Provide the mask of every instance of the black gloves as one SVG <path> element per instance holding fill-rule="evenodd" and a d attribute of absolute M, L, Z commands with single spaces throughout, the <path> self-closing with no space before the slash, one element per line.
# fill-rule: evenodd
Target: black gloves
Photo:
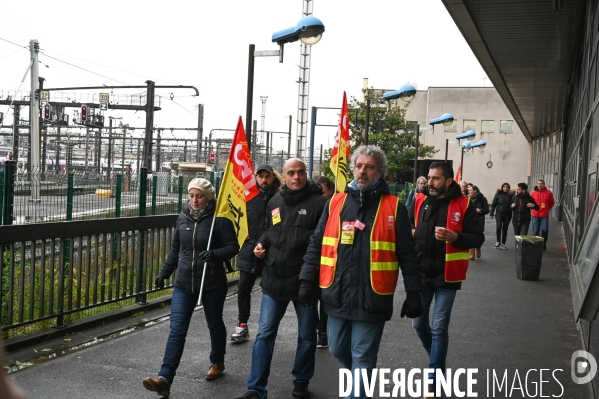
<path fill-rule="evenodd" d="M 400 313 L 401 317 L 407 316 L 409 318 L 415 318 L 421 316 L 423 312 L 422 305 L 419 292 L 408 291 L 406 294 L 406 300 L 405 300 Z"/>
<path fill-rule="evenodd" d="M 214 262 L 214 256 L 213 252 L 209 250 L 205 250 L 199 254 L 199 259 L 204 262 Z"/>
<path fill-rule="evenodd" d="M 314 283 L 310 281 L 306 280 L 301 280 L 300 284 L 299 295 L 298 299 L 301 304 L 305 306 L 312 307 L 316 307 L 320 296 L 320 288 Z"/>
<path fill-rule="evenodd" d="M 155 288 L 158 288 L 163 289 L 165 286 L 164 277 L 160 275 L 157 275 L 155 279 Z"/>

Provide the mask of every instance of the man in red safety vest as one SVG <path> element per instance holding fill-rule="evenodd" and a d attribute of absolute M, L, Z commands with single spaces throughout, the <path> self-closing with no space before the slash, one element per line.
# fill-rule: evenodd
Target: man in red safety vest
<path fill-rule="evenodd" d="M 453 179 L 454 173 L 452 167 L 444 162 L 432 162 L 428 175 L 428 192 L 416 197 L 414 211 L 414 237 L 420 260 L 421 271 L 425 287 L 420 293 L 424 313 L 413 320 L 412 324 L 416 332 L 429 356 L 429 368 L 436 370 L 431 376 L 434 385 L 436 372 L 445 372 L 448 343 L 448 330 L 452 307 L 457 292 L 461 287 L 461 282 L 465 280 L 468 266 L 469 248 L 477 248 L 481 246 L 485 238 L 478 225 L 476 209 L 467 196 L 463 196 L 460 187 Z M 432 385 L 427 389 L 433 393 L 436 387 Z M 434 298 L 434 309 L 430 309 Z"/>
<path fill-rule="evenodd" d="M 359 146 L 352 155 L 350 165 L 355 179 L 347 185 L 344 193 L 337 193 L 328 202 L 308 247 L 300 275 L 299 301 L 309 306 L 315 306 L 319 293 L 329 320 L 327 325 L 329 349 L 343 367 L 350 370 L 365 369 L 370 373 L 376 365 L 378 352 L 385 322 L 391 319 L 393 311 L 393 296 L 397 285 L 400 267 L 407 296 L 401 311 L 401 317 L 418 317 L 422 312 L 419 292 L 422 288 L 419 264 L 415 249 L 406 207 L 396 197 L 390 194 L 384 178 L 388 173 L 388 164 L 385 154 L 378 146 Z M 361 381 L 359 391 L 353 390 L 350 398 L 367 398 Z"/>

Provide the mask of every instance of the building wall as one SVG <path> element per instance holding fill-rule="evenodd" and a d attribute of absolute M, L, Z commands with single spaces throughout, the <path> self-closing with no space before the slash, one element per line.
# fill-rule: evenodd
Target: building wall
<path fill-rule="evenodd" d="M 514 189 L 519 182 L 527 182 L 530 171 L 531 144 L 526 140 L 516 123 L 512 123 L 512 133 L 500 133 L 500 120 L 513 120 L 513 117 L 493 87 L 431 87 L 426 91 L 418 91 L 406 114 L 406 120 L 419 122 L 421 134 L 420 144 L 435 146 L 439 151 L 433 158 L 438 159 L 445 159 L 446 140 L 449 140 L 447 159 L 452 160 L 456 172 L 461 159 L 460 147 L 455 136 L 464 132 L 464 120 L 475 120 L 474 127 L 477 136 L 470 142 L 476 143 L 480 140 L 487 141 L 487 146 L 483 149 L 477 148 L 464 153 L 463 180 L 475 183 L 490 202 L 496 190 L 504 182 L 508 182 Z M 441 116 L 445 112 L 451 112 L 457 120 L 456 132 L 449 132 L 447 128 L 440 124 L 433 126 L 429 125 L 428 120 Z M 494 120 L 493 132 L 481 132 L 482 120 Z M 492 161 L 492 167 L 487 167 L 488 161 Z"/>

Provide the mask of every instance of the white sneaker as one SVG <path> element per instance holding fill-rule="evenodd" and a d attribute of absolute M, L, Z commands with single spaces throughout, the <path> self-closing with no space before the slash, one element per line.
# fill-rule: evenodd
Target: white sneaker
<path fill-rule="evenodd" d="M 247 324 L 240 324 L 242 325 L 236 327 L 235 332 L 231 335 L 230 340 L 236 342 L 241 342 L 246 341 L 248 340 L 250 336 L 249 331 Z"/>
<path fill-rule="evenodd" d="M 506 250 L 507 250 L 507 247 L 503 244 L 502 243 L 499 247 L 499 249 Z"/>
<path fill-rule="evenodd" d="M 500 243 L 498 242 L 497 241 L 494 247 L 496 249 L 498 249 L 500 247 Z"/>

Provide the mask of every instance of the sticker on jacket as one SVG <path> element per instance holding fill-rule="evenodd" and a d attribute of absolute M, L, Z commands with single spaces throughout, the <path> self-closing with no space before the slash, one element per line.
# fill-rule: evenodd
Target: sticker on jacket
<path fill-rule="evenodd" d="M 281 222 L 280 212 L 280 208 L 277 207 L 271 211 L 272 219 L 272 225 L 275 225 Z"/>
<path fill-rule="evenodd" d="M 343 244 L 352 245 L 354 240 L 354 230 L 355 222 L 344 221 L 342 224 L 341 241 L 340 243 Z"/>

